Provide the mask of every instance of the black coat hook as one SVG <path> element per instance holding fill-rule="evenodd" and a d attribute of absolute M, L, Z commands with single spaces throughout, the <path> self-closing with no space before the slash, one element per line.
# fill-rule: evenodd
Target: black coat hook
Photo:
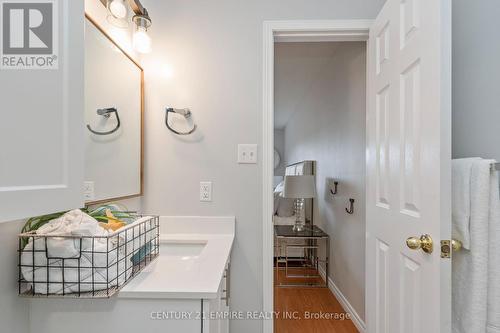
<path fill-rule="evenodd" d="M 101 109 L 97 109 L 97 114 L 102 116 L 106 118 L 108 118 L 111 116 L 111 112 L 115 114 L 117 119 L 117 124 L 115 128 L 109 131 L 100 132 L 98 131 L 93 130 L 90 125 L 86 124 L 89 131 L 97 135 L 108 135 L 113 133 L 119 129 L 120 125 L 120 120 L 117 109 L 113 107 L 110 108 Z"/>
<path fill-rule="evenodd" d="M 346 212 L 349 214 L 353 214 L 354 212 L 354 204 L 355 200 L 352 198 L 349 199 L 350 205 L 349 209 L 347 208 L 345 208 Z"/>
<path fill-rule="evenodd" d="M 334 188 L 333 192 L 331 188 L 330 191 L 330 192 L 332 195 L 336 195 L 338 191 L 337 190 L 338 185 L 338 181 L 335 181 L 334 184 Z"/>

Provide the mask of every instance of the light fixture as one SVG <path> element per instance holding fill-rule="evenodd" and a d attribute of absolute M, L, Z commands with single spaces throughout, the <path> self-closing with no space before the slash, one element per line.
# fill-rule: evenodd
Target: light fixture
<path fill-rule="evenodd" d="M 133 17 L 133 21 L 136 25 L 136 29 L 133 35 L 133 46 L 136 51 L 140 53 L 149 53 L 151 50 L 151 39 L 146 30 L 151 26 L 151 20 L 146 9 L 144 9 L 144 14 L 138 14 Z"/>
<path fill-rule="evenodd" d="M 108 0 L 107 3 L 107 8 L 111 14 L 113 16 L 118 19 L 124 19 L 127 15 L 127 8 L 125 4 L 124 0 Z"/>
<path fill-rule="evenodd" d="M 108 10 L 109 14 L 107 20 L 113 25 L 120 28 L 126 28 L 128 25 L 127 18 L 128 10 L 125 2 L 127 2 L 135 15 L 131 18 L 135 26 L 132 43 L 135 50 L 140 53 L 147 53 L 151 51 L 151 39 L 147 32 L 152 23 L 147 10 L 141 4 L 140 0 L 101 0 Z"/>

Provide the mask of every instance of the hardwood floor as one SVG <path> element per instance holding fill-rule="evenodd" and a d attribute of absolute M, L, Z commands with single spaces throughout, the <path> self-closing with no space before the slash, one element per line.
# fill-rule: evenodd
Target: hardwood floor
<path fill-rule="evenodd" d="M 330 290 L 326 288 L 302 287 L 278 287 L 276 282 L 278 278 L 285 279 L 284 275 L 284 271 L 275 269 L 274 308 L 277 314 L 274 323 L 274 329 L 275 333 L 357 333 L 357 330 L 352 322 Z"/>

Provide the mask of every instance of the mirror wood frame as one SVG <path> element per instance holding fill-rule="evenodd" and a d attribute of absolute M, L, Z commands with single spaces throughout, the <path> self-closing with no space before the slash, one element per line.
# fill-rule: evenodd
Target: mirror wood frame
<path fill-rule="evenodd" d="M 140 116 L 141 122 L 140 126 L 141 130 L 140 139 L 140 189 L 139 193 L 128 195 L 97 200 L 93 201 L 85 201 L 85 207 L 89 206 L 104 203 L 115 201 L 128 199 L 143 196 L 144 192 L 144 70 L 142 66 L 128 53 L 93 19 L 89 14 L 85 13 L 85 18 L 116 47 L 140 70 Z"/>

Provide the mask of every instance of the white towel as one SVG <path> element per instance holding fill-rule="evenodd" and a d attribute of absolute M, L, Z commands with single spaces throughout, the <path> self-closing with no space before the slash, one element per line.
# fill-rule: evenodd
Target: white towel
<path fill-rule="evenodd" d="M 470 208 L 471 203 L 470 199 L 471 191 L 470 186 L 471 180 L 472 164 L 476 161 L 480 160 L 480 158 L 465 158 L 463 159 L 456 159 L 452 161 L 452 221 L 452 237 L 457 240 L 461 241 L 464 249 L 470 249 Z"/>
<path fill-rule="evenodd" d="M 108 236 L 108 231 L 100 226 L 98 222 L 93 218 L 79 209 L 75 209 L 66 213 L 60 217 L 49 222 L 38 229 L 36 233 L 40 235 L 61 235 L 84 236 Z M 47 253 L 50 257 L 73 258 L 79 255 L 80 251 L 80 239 L 76 238 L 59 238 L 51 237 L 47 243 Z M 105 250 L 106 239 L 96 239 L 100 248 Z M 86 238 L 87 244 L 82 244 L 82 249 L 87 249 L 92 246 Z"/>
<path fill-rule="evenodd" d="M 486 160 L 474 160 L 471 171 L 470 194 L 470 250 L 465 249 L 453 254 L 452 271 L 452 295 L 453 299 L 452 314 L 452 322 L 453 332 L 460 333 L 485 333 L 487 320 L 488 286 L 488 237 L 490 217 L 491 186 L 492 180 L 491 165 L 492 161 Z M 454 186 L 452 191 L 463 190 L 460 186 Z M 454 193 L 453 198 L 460 197 L 460 194 Z M 467 201 L 462 204 L 467 205 Z"/>
<path fill-rule="evenodd" d="M 486 333 L 500 333 L 500 212 L 499 183 L 498 172 L 493 171 L 490 183 L 490 206 L 489 229 L 489 234 L 488 243 L 489 247 L 488 270 L 488 277 L 487 328 Z"/>

